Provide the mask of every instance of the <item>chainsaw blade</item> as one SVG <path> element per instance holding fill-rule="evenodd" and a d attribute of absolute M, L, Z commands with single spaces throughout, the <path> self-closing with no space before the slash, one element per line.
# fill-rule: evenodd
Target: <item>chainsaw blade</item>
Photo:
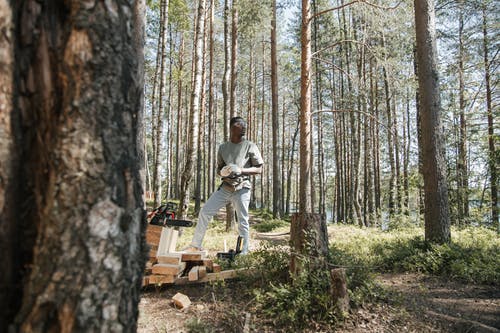
<path fill-rule="evenodd" d="M 170 219 L 166 219 L 164 222 L 164 225 L 168 227 L 191 227 L 193 226 L 193 222 L 188 220 L 179 220 L 173 219 L 175 220 Z"/>

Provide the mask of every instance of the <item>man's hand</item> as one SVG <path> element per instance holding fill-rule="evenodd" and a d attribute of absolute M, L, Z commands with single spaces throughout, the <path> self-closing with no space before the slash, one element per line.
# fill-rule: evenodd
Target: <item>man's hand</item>
<path fill-rule="evenodd" d="M 226 177 L 235 177 L 240 175 L 241 173 L 241 168 L 234 164 L 230 164 L 223 167 L 220 172 L 220 175 L 225 178 Z"/>

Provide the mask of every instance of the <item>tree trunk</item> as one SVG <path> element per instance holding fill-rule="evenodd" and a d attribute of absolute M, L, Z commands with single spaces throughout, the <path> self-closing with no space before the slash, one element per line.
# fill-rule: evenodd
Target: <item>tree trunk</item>
<path fill-rule="evenodd" d="M 20 197 L 19 188 L 21 175 L 19 171 L 20 167 L 21 155 L 18 149 L 16 149 L 17 141 L 15 136 L 18 115 L 14 111 L 13 101 L 14 67 L 14 46 L 13 41 L 14 33 L 13 16 L 16 12 L 12 13 L 8 0 L 0 0 L 0 51 L 2 55 L 0 59 L 0 114 L 0 162 L 0 222 L 0 256 L 2 264 L 2 272 L 0 276 L 0 308 L 0 331 L 5 332 L 20 305 L 22 290 L 20 283 L 22 276 L 22 246 L 20 246 L 19 237 L 22 230 L 17 222 L 16 199 Z M 29 246 L 25 251 L 29 253 Z"/>
<path fill-rule="evenodd" d="M 419 82 L 420 104 L 422 135 L 422 147 L 425 206 L 425 237 L 429 242 L 446 243 L 450 241 L 450 229 L 448 195 L 446 176 L 446 168 L 443 138 L 441 131 L 441 114 L 440 95 L 437 66 L 434 0 L 414 0 L 415 18 Z"/>
<path fill-rule="evenodd" d="M 348 314 L 350 308 L 349 303 L 349 296 L 348 292 L 347 283 L 346 268 L 335 268 L 330 271 L 331 285 L 330 290 L 337 314 L 341 318 L 345 318 Z"/>
<path fill-rule="evenodd" d="M 215 129 L 215 124 L 214 107 L 215 103 L 214 94 L 214 76 L 215 58 L 214 60 L 215 44 L 214 21 L 215 5 L 214 0 L 211 0 L 209 28 L 210 29 L 209 36 L 209 62 L 210 66 L 209 77 L 209 84 L 208 89 L 209 89 L 208 112 L 208 171 L 208 185 L 207 198 L 215 189 L 215 176 L 213 171 L 215 168 L 214 161 L 215 141 L 214 137 Z"/>
<path fill-rule="evenodd" d="M 2 281 L 7 283 L 7 295 L 3 284 L 0 293 L 1 320 L 0 331 L 25 332 L 84 332 L 101 331 L 132 332 L 136 330 L 139 296 L 146 251 L 144 238 L 145 222 L 141 169 L 143 161 L 141 136 L 142 110 L 142 14 L 144 3 L 124 4 L 120 8 L 99 6 L 91 7 L 66 5 L 62 2 L 46 2 L 43 6 L 35 1 L 18 2 L 10 8 L 4 1 L 0 1 L 1 27 L 0 48 L 2 52 L 1 62 L 10 67 L 1 67 L 1 80 L 5 80 L 0 97 L 2 101 L 10 86 L 17 98 L 15 105 L 5 103 L 11 107 L 0 115 L 11 123 L 7 132 L 2 118 L 0 131 L 9 137 L 1 139 L 0 154 L 8 155 L 11 165 L 0 169 L 7 177 L 7 186 L 1 192 L 1 243 L 8 251 L 2 251 Z M 16 145 L 17 156 L 10 150 L 14 141 Z M 12 10 L 13 22 L 7 14 Z M 11 177 L 14 165 L 16 177 Z"/>
<path fill-rule="evenodd" d="M 203 31 L 202 64 L 200 107 L 198 144 L 196 172 L 195 193 L 195 200 L 194 215 L 198 215 L 201 208 L 202 194 L 204 191 L 202 188 L 203 179 L 205 174 L 206 167 L 204 158 L 205 146 L 203 143 L 208 139 L 205 136 L 205 103 L 206 95 L 205 91 L 206 71 L 205 65 L 207 40 L 207 30 L 206 25 Z"/>
<path fill-rule="evenodd" d="M 271 31 L 271 80 L 272 102 L 272 146 L 273 150 L 272 154 L 273 158 L 273 185 L 272 189 L 273 203 L 273 218 L 279 218 L 282 216 L 281 203 L 281 190 L 279 156 L 279 148 L 278 144 L 279 140 L 279 121 L 278 98 L 278 74 L 277 51 L 276 28 L 276 0 L 273 0 L 271 4 L 272 8 Z"/>
<path fill-rule="evenodd" d="M 175 165 L 174 180 L 175 185 L 174 188 L 175 197 L 180 199 L 180 181 L 181 155 L 180 148 L 182 128 L 182 112 L 184 103 L 183 102 L 183 96 L 182 92 L 183 84 L 183 70 L 184 64 L 183 60 L 184 56 L 184 35 L 181 31 L 179 51 L 179 57 L 178 70 L 179 74 L 177 84 L 177 108 L 176 137 L 175 160 L 176 161 Z"/>
<path fill-rule="evenodd" d="M 237 37 L 237 25 L 238 15 L 234 0 L 230 10 L 229 5 L 229 1 L 225 0 L 224 23 L 224 35 L 225 57 L 225 69 L 223 83 L 224 105 L 224 122 L 225 140 L 229 140 L 229 119 L 235 115 L 236 74 L 236 59 L 237 41 L 233 40 Z M 226 204 L 226 231 L 232 230 L 235 226 L 234 209 L 231 203 Z M 231 34 L 229 34 L 229 16 L 231 12 Z"/>
<path fill-rule="evenodd" d="M 465 55 L 463 29 L 464 31 L 464 11 L 463 7 L 464 3 L 463 0 L 459 2 L 459 41 L 458 64 L 459 88 L 459 119 L 460 124 L 458 150 L 457 171 L 457 192 L 458 218 L 464 222 L 467 218 L 469 214 L 468 203 L 468 185 L 467 150 L 467 127 L 465 115 L 465 110 L 466 106 L 465 99 L 464 61 Z"/>
<path fill-rule="evenodd" d="M 235 117 L 238 113 L 236 102 L 237 79 L 238 73 L 238 23 L 239 17 L 238 4 L 238 0 L 232 0 L 231 13 L 232 13 L 231 20 L 231 66 L 230 89 L 230 118 Z"/>
<path fill-rule="evenodd" d="M 197 150 L 200 114 L 200 102 L 202 86 L 203 50 L 203 44 L 205 20 L 205 0 L 199 0 L 198 4 L 196 38 L 194 42 L 194 77 L 193 86 L 190 103 L 189 138 L 186 149 L 186 164 L 183 171 L 181 182 L 181 191 L 178 215 L 181 219 L 187 219 L 190 197 L 190 185 L 193 173 Z"/>
<path fill-rule="evenodd" d="M 299 205 L 299 211 L 302 213 L 312 213 L 310 180 L 311 176 L 311 165 L 310 161 L 311 147 L 310 133 L 311 125 L 311 93 L 312 89 L 311 84 L 311 60 L 312 56 L 311 51 L 311 12 L 309 0 L 302 0 L 302 14 L 301 37 L 301 73 L 300 124 L 300 182 Z"/>
<path fill-rule="evenodd" d="M 158 101 L 158 108 L 156 112 L 156 118 L 151 119 L 153 120 L 156 131 L 152 135 L 154 139 L 153 142 L 153 185 L 154 201 L 153 206 L 156 208 L 161 201 L 161 181 L 159 173 L 162 152 L 163 123 L 164 115 L 164 100 L 166 93 L 166 63 L 166 55 L 165 53 L 167 41 L 168 11 L 169 0 L 163 0 L 161 3 L 161 11 L 163 20 L 161 24 L 160 34 L 159 38 L 160 50 L 159 54 L 160 58 L 159 67 L 160 65 L 159 76 L 160 79 Z"/>
<path fill-rule="evenodd" d="M 483 51 L 485 75 L 486 97 L 487 110 L 488 128 L 489 165 L 490 173 L 491 208 L 492 220 L 493 225 L 497 225 L 498 232 L 500 232 L 500 222 L 499 217 L 497 177 L 498 158 L 495 147 L 493 110 L 492 103 L 492 95 L 490 79 L 489 42 L 487 28 L 487 15 L 486 4 L 483 4 L 483 9 L 482 13 L 483 19 Z"/>
<path fill-rule="evenodd" d="M 303 268 L 304 257 L 307 257 L 313 261 L 319 267 L 324 264 L 324 260 L 328 254 L 328 234 L 326 226 L 326 222 L 320 214 L 306 213 L 299 213 L 301 212 L 292 215 L 292 219 L 290 233 L 290 243 L 293 250 L 291 257 L 290 270 L 294 275 L 298 274 Z"/>

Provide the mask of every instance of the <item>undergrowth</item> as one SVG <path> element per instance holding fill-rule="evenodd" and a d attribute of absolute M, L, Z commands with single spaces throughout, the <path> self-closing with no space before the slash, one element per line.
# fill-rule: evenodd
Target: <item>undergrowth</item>
<path fill-rule="evenodd" d="M 355 226 L 338 225 L 330 226 L 330 249 L 326 266 L 320 269 L 306 258 L 304 264 L 304 268 L 298 276 L 292 278 L 289 272 L 290 251 L 288 247 L 274 245 L 270 243 L 261 243 L 261 247 L 248 255 L 237 257 L 231 268 L 251 268 L 251 274 L 242 277 L 246 289 L 240 293 L 254 299 L 254 311 L 267 320 L 270 326 L 278 330 L 293 331 L 314 327 L 333 328 L 341 318 L 331 301 L 329 269 L 336 267 L 345 267 L 351 307 L 355 308 L 367 303 L 386 301 L 391 297 L 375 280 L 376 274 L 394 272 L 420 272 L 462 281 L 467 283 L 500 285 L 500 239 L 495 231 L 477 227 L 458 230 L 452 228 L 452 241 L 448 244 L 437 245 L 428 243 L 424 240 L 422 227 L 400 225 L 396 228 L 391 228 L 387 231 L 371 228 L 361 229 Z M 262 229 L 252 225 L 254 230 L 267 232 L 286 227 L 288 222 L 273 219 L 266 215 L 260 224 Z M 218 233 L 223 227 L 216 222 L 212 227 Z M 198 323 L 192 322 L 192 326 L 196 327 Z"/>

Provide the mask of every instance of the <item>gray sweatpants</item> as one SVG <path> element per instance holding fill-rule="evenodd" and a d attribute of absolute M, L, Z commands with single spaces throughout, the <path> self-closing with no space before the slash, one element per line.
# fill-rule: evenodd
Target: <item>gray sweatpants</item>
<path fill-rule="evenodd" d="M 236 212 L 239 224 L 238 229 L 239 234 L 243 239 L 243 244 L 242 253 L 244 254 L 248 253 L 249 232 L 249 219 L 248 210 L 251 194 L 251 189 L 245 188 L 233 192 L 222 187 L 212 194 L 202 208 L 199 214 L 195 232 L 191 244 L 192 246 L 200 248 L 208 225 L 214 215 L 223 207 L 230 202 L 231 202 Z"/>

